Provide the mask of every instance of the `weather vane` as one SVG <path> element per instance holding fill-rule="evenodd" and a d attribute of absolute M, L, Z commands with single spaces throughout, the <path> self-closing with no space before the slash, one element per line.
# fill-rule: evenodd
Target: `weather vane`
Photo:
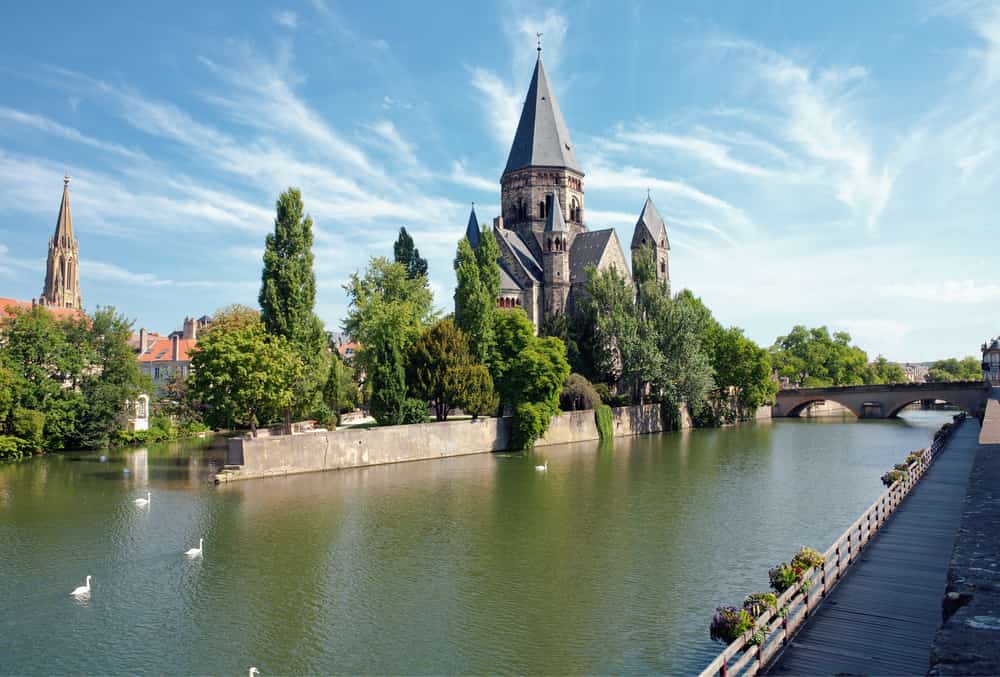
<path fill-rule="evenodd" d="M 538 32 L 536 33 L 537 45 L 537 50 L 540 54 L 541 50 L 541 38 L 543 34 L 544 33 Z"/>

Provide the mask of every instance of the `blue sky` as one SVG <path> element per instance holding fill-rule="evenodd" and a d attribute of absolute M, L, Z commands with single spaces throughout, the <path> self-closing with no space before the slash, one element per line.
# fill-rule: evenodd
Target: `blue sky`
<path fill-rule="evenodd" d="M 269 6 L 232 2 L 162 6 L 132 3 L 99 10 L 82 3 L 21 4 L 7 11 L 0 29 L 0 295 L 28 299 L 41 293 L 47 242 L 54 228 L 64 173 L 71 174 L 71 202 L 81 250 L 81 285 L 86 306 L 114 305 L 143 326 L 163 332 L 230 302 L 256 305 L 261 252 L 279 191 L 299 185 L 315 222 L 319 315 L 334 329 L 346 313 L 342 283 L 372 255 L 389 255 L 397 229 L 404 224 L 428 259 L 437 305 L 449 312 L 454 281 L 451 261 L 473 200 L 482 221 L 498 213 L 499 179 L 531 73 L 536 32 L 543 32 L 544 61 L 585 172 L 587 223 L 592 229 L 614 226 L 626 244 L 648 188 L 669 225 L 673 284 L 701 295 L 722 323 L 739 325 L 764 346 L 798 323 L 848 330 L 868 353 L 914 361 L 975 353 L 985 337 L 999 333 L 1000 5 L 979 2 L 510 3 L 354 3 L 314 0 Z"/>

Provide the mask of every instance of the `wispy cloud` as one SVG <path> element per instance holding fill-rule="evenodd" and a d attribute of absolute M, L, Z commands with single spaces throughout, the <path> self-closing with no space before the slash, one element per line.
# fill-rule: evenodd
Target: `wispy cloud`
<path fill-rule="evenodd" d="M 480 192 L 486 192 L 494 195 L 499 190 L 499 185 L 497 181 L 487 179 L 483 177 L 472 174 L 463 161 L 457 160 L 452 163 L 451 172 L 447 175 L 448 180 L 458 185 Z"/>
<path fill-rule="evenodd" d="M 948 280 L 932 283 L 917 282 L 895 283 L 882 286 L 879 290 L 881 296 L 889 298 L 902 298 L 931 303 L 940 303 L 985 304 L 1000 301 L 1000 284 L 989 282 L 985 282 L 968 280 Z"/>
<path fill-rule="evenodd" d="M 98 150 L 131 159 L 142 159 L 146 156 L 142 153 L 114 143 L 102 141 L 82 133 L 76 129 L 59 123 L 39 114 L 27 113 L 8 107 L 0 106 L 0 130 L 13 131 L 13 126 L 32 129 L 93 148 Z"/>
<path fill-rule="evenodd" d="M 295 12 L 287 10 L 280 10 L 273 13 L 272 17 L 277 24 L 290 29 L 294 29 L 298 27 L 298 16 Z"/>

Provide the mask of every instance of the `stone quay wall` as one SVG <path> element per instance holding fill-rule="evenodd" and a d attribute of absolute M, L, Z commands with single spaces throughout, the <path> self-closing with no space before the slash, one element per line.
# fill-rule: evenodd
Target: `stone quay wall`
<path fill-rule="evenodd" d="M 220 482 L 429 459 L 506 450 L 510 446 L 511 418 L 482 418 L 475 420 L 465 420 L 360 429 L 346 429 L 267 437 L 228 439 L 227 468 L 215 477 Z M 599 436 L 593 410 L 562 413 L 552 419 L 548 433 L 535 444 L 541 446 L 598 440 Z M 660 406 L 654 405 L 613 408 L 614 435 L 620 437 L 661 432 L 665 429 Z M 684 416 L 680 427 L 690 427 L 689 418 Z"/>

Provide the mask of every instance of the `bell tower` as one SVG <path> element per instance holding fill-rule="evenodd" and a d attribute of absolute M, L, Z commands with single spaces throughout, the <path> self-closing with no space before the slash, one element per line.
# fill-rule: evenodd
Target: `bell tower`
<path fill-rule="evenodd" d="M 544 275 L 544 294 L 545 316 L 550 317 L 567 311 L 570 282 L 569 252 L 574 234 L 567 226 L 563 217 L 563 210 L 555 193 L 550 193 L 545 200 L 548 217 L 542 233 L 542 256 Z"/>
<path fill-rule="evenodd" d="M 64 179 L 64 188 L 55 233 L 49 244 L 46 273 L 41 301 L 46 305 L 83 310 L 82 299 L 79 284 L 79 262 L 78 241 L 74 236 L 70 206 L 68 185 L 70 180 L 67 175 Z"/>
<path fill-rule="evenodd" d="M 665 285 L 668 296 L 670 288 L 669 257 L 670 246 L 665 224 L 654 204 L 648 195 L 635 227 L 631 245 L 631 250 L 633 262 L 633 270 L 635 270 L 635 258 L 638 251 L 644 248 L 648 248 L 652 250 L 657 281 Z"/>

